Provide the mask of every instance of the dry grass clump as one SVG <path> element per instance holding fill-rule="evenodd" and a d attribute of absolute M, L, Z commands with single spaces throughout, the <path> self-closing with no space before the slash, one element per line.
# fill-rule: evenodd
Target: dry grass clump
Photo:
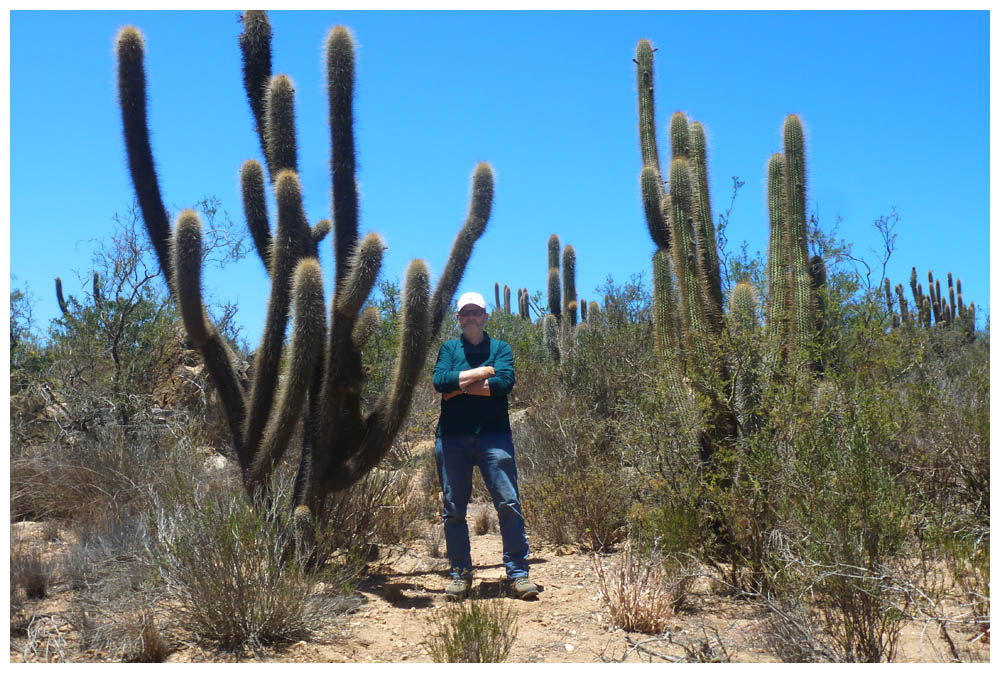
<path fill-rule="evenodd" d="M 495 525 L 489 509 L 487 508 L 481 508 L 478 511 L 473 520 L 473 527 L 475 535 L 480 536 L 484 535 L 494 530 Z"/>
<path fill-rule="evenodd" d="M 517 636 L 517 615 L 506 601 L 501 599 L 489 600 L 478 598 L 449 604 L 435 615 L 431 622 L 432 631 L 426 648 L 433 661 L 440 663 L 499 663 L 506 659 Z"/>
<path fill-rule="evenodd" d="M 431 558 L 439 559 L 444 557 L 444 536 L 443 525 L 439 524 L 435 524 L 431 529 L 429 534 L 426 540 L 427 550 Z"/>
<path fill-rule="evenodd" d="M 598 593 L 609 611 L 614 624 L 626 631 L 646 633 L 660 633 L 666 628 L 667 620 L 676 615 L 686 602 L 694 576 L 684 571 L 671 574 L 665 571 L 662 558 L 655 550 L 646 557 L 636 552 L 632 541 L 626 541 L 623 546 L 620 563 L 615 568 L 607 570 L 597 555 L 593 557 L 598 580 Z"/>

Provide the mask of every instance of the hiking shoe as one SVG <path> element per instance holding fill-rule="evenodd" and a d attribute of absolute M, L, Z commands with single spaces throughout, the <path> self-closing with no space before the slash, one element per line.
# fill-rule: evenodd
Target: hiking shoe
<path fill-rule="evenodd" d="M 468 595 L 472 585 L 472 581 L 471 574 L 464 574 L 459 577 L 452 577 L 445 588 L 445 592 L 446 600 L 455 601 L 460 601 L 465 599 Z"/>
<path fill-rule="evenodd" d="M 512 584 L 515 595 L 520 599 L 527 600 L 537 597 L 539 590 L 537 586 L 526 577 L 518 577 L 513 580 Z"/>

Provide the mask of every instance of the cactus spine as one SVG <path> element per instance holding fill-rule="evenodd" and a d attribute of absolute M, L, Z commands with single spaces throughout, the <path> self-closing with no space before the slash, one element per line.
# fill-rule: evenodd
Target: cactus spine
<path fill-rule="evenodd" d="M 325 46 L 330 110 L 335 292 L 327 318 L 316 245 L 332 227 L 327 219 L 310 228 L 304 213 L 296 163 L 293 85 L 285 75 L 270 75 L 270 26 L 265 12 L 244 12 L 240 43 L 244 61 L 244 84 L 277 203 L 277 230 L 272 239 L 264 196 L 265 184 L 261 163 L 246 161 L 240 171 L 245 215 L 258 253 L 272 280 L 266 323 L 249 392 L 239 384 L 228 348 L 204 310 L 201 285 L 201 227 L 197 214 L 189 210 L 179 214 L 174 232 L 170 230 L 150 149 L 147 123 L 143 37 L 133 26 L 121 29 L 116 42 L 120 107 L 130 170 L 148 233 L 179 309 L 189 338 L 201 352 L 224 409 L 248 493 L 258 492 L 289 444 L 293 429 L 304 416 L 305 435 L 295 490 L 296 521 L 322 514 L 327 495 L 350 487 L 383 458 L 404 419 L 430 343 L 439 330 L 476 241 L 484 231 L 492 207 L 493 177 L 489 164 L 478 164 L 472 176 L 471 207 L 432 297 L 427 266 L 418 259 L 409 265 L 403 290 L 400 356 L 391 382 L 367 414 L 362 411 L 360 392 L 364 378 L 359 352 L 378 318 L 374 310 L 360 311 L 377 277 L 384 246 L 375 233 L 358 240 L 358 208 L 353 121 L 354 43 L 347 28 L 332 29 Z M 284 334 L 290 315 L 294 319 L 287 347 Z"/>

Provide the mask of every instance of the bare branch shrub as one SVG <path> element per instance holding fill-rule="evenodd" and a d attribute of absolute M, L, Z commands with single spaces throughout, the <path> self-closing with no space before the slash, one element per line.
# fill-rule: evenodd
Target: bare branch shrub
<path fill-rule="evenodd" d="M 669 574 L 664 568 L 664 561 L 655 549 L 645 556 L 636 551 L 633 541 L 626 541 L 623 545 L 619 563 L 612 569 L 606 569 L 598 556 L 594 555 L 593 560 L 598 582 L 598 593 L 607 608 L 615 625 L 627 631 L 646 633 L 660 633 L 666 628 L 667 620 L 676 615 L 686 602 L 695 575 L 682 569 Z"/>

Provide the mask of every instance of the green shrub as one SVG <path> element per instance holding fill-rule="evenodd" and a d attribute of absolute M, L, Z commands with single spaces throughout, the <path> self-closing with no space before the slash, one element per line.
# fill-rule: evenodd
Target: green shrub
<path fill-rule="evenodd" d="M 506 600 L 500 599 L 473 599 L 449 604 L 432 618 L 430 638 L 426 646 L 428 652 L 434 662 L 495 663 L 501 663 L 507 658 L 518 632 L 516 615 Z"/>

